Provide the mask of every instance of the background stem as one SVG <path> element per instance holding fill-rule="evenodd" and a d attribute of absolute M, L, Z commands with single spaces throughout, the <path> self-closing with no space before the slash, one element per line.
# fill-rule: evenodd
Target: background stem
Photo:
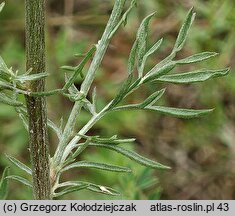
<path fill-rule="evenodd" d="M 50 184 L 49 165 L 49 157 L 48 142 L 47 127 L 46 102 L 44 97 L 34 97 L 26 96 L 28 114 L 29 118 L 29 136 L 30 154 L 32 166 L 33 184 L 34 199 L 50 199 L 51 188 Z M 33 68 L 32 73 L 38 73 L 45 72 L 45 38 L 44 34 L 45 16 L 45 0 L 25 0 L 26 20 L 26 70 Z M 45 82 L 43 78 L 42 80 L 36 81 L 32 81 L 29 83 L 30 91 L 35 92 L 39 92 L 44 91 Z"/>

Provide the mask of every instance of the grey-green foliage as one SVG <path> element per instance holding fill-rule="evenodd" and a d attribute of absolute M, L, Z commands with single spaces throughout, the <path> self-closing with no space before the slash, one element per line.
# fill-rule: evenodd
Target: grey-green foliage
<path fill-rule="evenodd" d="M 6 199 L 8 191 L 8 182 L 6 178 L 8 176 L 9 168 L 10 167 L 6 167 L 3 172 L 0 182 L 0 200 L 2 200 Z M 0 6 L 0 11 L 1 9 L 1 4 Z"/>
<path fill-rule="evenodd" d="M 52 197 L 58 197 L 74 191 L 84 190 L 88 190 L 110 195 L 119 195 L 119 192 L 109 187 L 88 182 L 74 181 L 60 182 L 60 178 L 63 172 L 73 169 L 87 168 L 100 169 L 105 171 L 120 172 L 131 172 L 130 168 L 111 164 L 104 164 L 99 162 L 81 161 L 77 161 L 77 156 L 90 147 L 104 148 L 113 151 L 142 165 L 156 169 L 169 169 L 169 167 L 124 148 L 121 144 L 133 143 L 136 139 L 122 139 L 115 135 L 109 138 L 104 138 L 97 136 L 87 136 L 86 134 L 93 126 L 99 120 L 109 113 L 115 111 L 136 109 L 153 111 L 172 116 L 183 118 L 192 118 L 201 116 L 207 114 L 214 109 L 205 109 L 199 110 L 159 106 L 155 105 L 164 94 L 167 89 L 156 90 L 142 102 L 138 104 L 120 104 L 126 97 L 142 86 L 150 82 L 165 82 L 181 84 L 188 83 L 201 82 L 211 78 L 223 76 L 229 73 L 229 69 L 211 70 L 205 69 L 194 71 L 170 74 L 177 65 L 197 63 L 218 55 L 214 52 L 205 52 L 196 54 L 183 59 L 175 60 L 176 54 L 183 48 L 191 26 L 195 17 L 195 14 L 192 8 L 187 15 L 180 30 L 174 46 L 171 53 L 164 59 L 158 63 L 148 71 L 145 71 L 145 66 L 148 59 L 152 54 L 157 52 L 163 43 L 163 39 L 158 40 L 152 46 L 148 47 L 149 24 L 155 13 L 151 14 L 144 19 L 137 30 L 136 37 L 129 55 L 127 69 L 127 76 L 116 95 L 109 103 L 100 110 L 96 108 L 97 97 L 96 88 L 93 89 L 92 97 L 91 101 L 87 99 L 87 95 L 95 76 L 96 70 L 100 65 L 109 43 L 112 37 L 122 24 L 125 25 L 129 14 L 136 5 L 136 0 L 131 1 L 127 10 L 123 13 L 126 0 L 117 0 L 101 40 L 84 55 L 76 55 L 83 58 L 78 66 L 61 66 L 65 71 L 65 84 L 63 88 L 44 92 L 31 92 L 30 88 L 27 84 L 28 81 L 41 79 L 49 75 L 45 72 L 35 75 L 31 75 L 29 71 L 21 75 L 9 68 L 1 57 L 0 60 L 0 100 L 1 102 L 15 107 L 17 112 L 23 121 L 27 130 L 27 111 L 26 113 L 24 102 L 18 100 L 18 94 L 25 94 L 37 97 L 61 94 L 68 98 L 74 102 L 74 106 L 66 123 L 65 128 L 55 126 L 57 125 L 48 119 L 48 125 L 57 134 L 59 142 L 55 154 L 50 160 L 51 169 Z M 89 112 L 92 116 L 85 126 L 76 132 L 74 137 L 75 120 L 79 119 L 80 112 L 82 108 Z M 12 163 L 30 175 L 32 175 L 31 169 L 13 157 L 7 156 Z M 7 178 L 16 180 L 30 187 L 32 186 L 31 182 L 23 177 L 11 175 Z M 1 181 L 1 191 L 2 197 L 5 197 L 6 179 L 6 170 Z M 73 85 L 76 79 L 79 75 L 84 79 L 80 90 Z M 91 58 L 91 63 L 86 73 L 83 73 L 84 68 Z M 2 10 L 4 4 L 0 4 L 0 10 Z"/>

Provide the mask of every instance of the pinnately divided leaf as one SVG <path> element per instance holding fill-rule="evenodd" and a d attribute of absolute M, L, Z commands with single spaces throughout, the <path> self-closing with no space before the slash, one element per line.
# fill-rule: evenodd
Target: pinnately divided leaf
<path fill-rule="evenodd" d="M 131 172 L 131 169 L 130 169 L 126 167 L 119 166 L 107 164 L 101 163 L 92 162 L 84 161 L 81 161 L 73 163 L 62 169 L 62 172 L 74 168 L 92 168 L 104 170 L 108 171 L 117 172 Z"/>
<path fill-rule="evenodd" d="M 230 70 L 230 68 L 225 68 L 227 69 L 215 70 L 208 70 L 206 69 L 198 71 L 181 73 L 168 75 L 165 75 L 155 80 L 158 81 L 167 82 L 179 84 L 189 83 L 200 82 L 208 80 L 208 79 L 217 77 L 224 76 L 228 74 Z"/>
<path fill-rule="evenodd" d="M 32 175 L 32 170 L 27 166 L 21 162 L 17 159 L 11 156 L 7 155 L 5 156 L 15 165 L 22 170 L 31 175 Z"/>
<path fill-rule="evenodd" d="M 5 200 L 7 196 L 8 192 L 8 180 L 6 179 L 7 175 L 8 177 L 9 167 L 6 167 L 3 172 L 0 183 L 0 200 Z"/>
<path fill-rule="evenodd" d="M 170 167 L 166 166 L 154 161 L 144 157 L 140 155 L 133 151 L 125 149 L 121 147 L 114 145 L 104 144 L 90 143 L 89 146 L 93 146 L 98 147 L 109 149 L 117 152 L 125 156 L 126 157 L 130 158 L 132 160 L 136 161 L 138 163 L 148 167 L 159 169 L 170 169 Z"/>

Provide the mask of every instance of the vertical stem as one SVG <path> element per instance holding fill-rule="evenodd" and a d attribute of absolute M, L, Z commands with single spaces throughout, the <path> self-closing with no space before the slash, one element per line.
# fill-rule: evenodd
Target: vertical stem
<path fill-rule="evenodd" d="M 46 102 L 44 97 L 31 97 L 27 96 L 26 99 L 27 103 L 27 107 L 29 119 L 29 134 L 30 156 L 32 165 L 33 185 L 33 191 L 35 199 L 50 199 L 51 185 L 50 187 L 49 156 L 48 142 L 47 127 Z M 45 0 L 25 0 L 26 20 L 26 68 L 28 69 L 32 68 L 32 73 L 40 73 L 45 71 L 45 34 L 44 30 L 45 20 Z M 45 81 L 44 79 L 36 81 L 31 81 L 29 84 L 30 91 L 44 91 Z"/>

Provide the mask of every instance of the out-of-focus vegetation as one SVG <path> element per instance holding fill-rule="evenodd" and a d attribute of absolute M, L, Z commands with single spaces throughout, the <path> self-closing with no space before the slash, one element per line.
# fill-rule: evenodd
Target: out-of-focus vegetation
<path fill-rule="evenodd" d="M 213 51 L 221 53 L 218 57 L 198 65 L 181 68 L 185 70 L 206 67 L 214 68 L 231 66 L 232 70 L 228 76 L 224 78 L 211 80 L 201 84 L 179 86 L 171 84 L 167 85 L 166 103 L 171 106 L 193 108 L 216 108 L 214 112 L 206 117 L 194 120 L 182 120 L 141 111 L 113 113 L 98 123 L 90 134 L 98 134 L 108 137 L 118 133 L 123 137 L 137 137 L 136 145 L 129 148 L 137 148 L 138 151 L 172 167 L 172 170 L 162 172 L 149 170 L 106 150 L 87 151 L 82 155 L 83 159 L 97 158 L 102 162 L 115 162 L 120 165 L 128 165 L 134 169 L 134 174 L 111 174 L 104 171 L 90 171 L 68 172 L 65 178 L 91 181 L 95 179 L 97 183 L 113 187 L 123 192 L 121 199 L 231 199 L 235 198 L 235 101 L 235 85 L 234 64 L 232 60 L 235 56 L 235 17 L 234 12 L 235 4 L 233 0 L 182 1 L 176 0 L 163 1 L 155 0 L 146 0 L 141 2 L 136 12 L 132 13 L 126 27 L 121 29 L 112 41 L 94 84 L 97 88 L 98 102 L 100 106 L 114 96 L 116 90 L 125 76 L 127 59 L 139 23 L 143 17 L 156 10 L 157 14 L 151 25 L 152 38 L 154 42 L 164 36 L 165 48 L 149 62 L 149 67 L 168 54 L 174 43 L 181 22 L 186 12 L 190 7 L 194 5 L 197 16 L 185 48 L 180 55 L 184 56 L 203 51 Z M 79 60 L 73 54 L 86 51 L 91 44 L 97 42 L 105 25 L 112 6 L 112 1 L 96 0 L 92 1 L 82 0 L 49 0 L 47 10 L 47 71 L 53 75 L 48 79 L 47 85 L 48 89 L 63 86 L 63 74 L 59 67 L 66 64 L 76 64 Z M 0 16 L 0 53 L 9 65 L 24 71 L 24 1 L 7 0 L 5 9 Z M 16 157 L 29 165 L 27 135 L 13 108 L 0 104 L 0 149 L 1 155 L 0 159 L 1 171 L 9 164 L 4 155 L 6 153 Z M 59 123 L 61 117 L 66 118 L 71 108 L 70 102 L 57 96 L 48 98 L 48 111 L 50 118 Z M 31 199 L 31 191 L 18 183 L 11 181 L 10 186 L 9 199 Z M 63 197 L 71 199 L 111 199 L 107 196 L 82 191 Z M 128 98 L 129 102 L 138 102 L 155 89 L 156 83 L 152 83 Z M 89 116 L 83 112 L 83 117 L 76 127 L 83 125 Z M 50 135 L 51 150 L 53 151 L 56 137 Z M 12 166 L 10 172 L 20 172 Z M 77 86 L 80 86 L 81 80 L 77 79 Z"/>

